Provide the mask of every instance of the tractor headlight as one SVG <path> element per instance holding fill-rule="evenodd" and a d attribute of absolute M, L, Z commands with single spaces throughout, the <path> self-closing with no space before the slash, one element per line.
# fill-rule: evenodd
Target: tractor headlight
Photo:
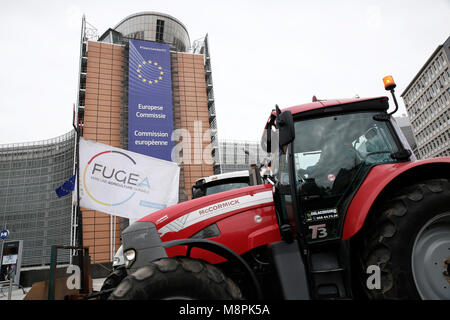
<path fill-rule="evenodd" d="M 128 250 L 124 252 L 124 256 L 126 261 L 126 267 L 129 268 L 135 260 L 136 258 L 136 251 L 133 249 L 128 249 Z"/>

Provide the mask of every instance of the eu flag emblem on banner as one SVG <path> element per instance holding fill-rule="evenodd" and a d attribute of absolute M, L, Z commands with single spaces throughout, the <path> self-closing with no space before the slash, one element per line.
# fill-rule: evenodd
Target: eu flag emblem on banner
<path fill-rule="evenodd" d="M 75 175 L 74 175 L 66 181 L 59 187 L 55 190 L 56 193 L 58 197 L 61 197 L 67 195 L 73 191 L 75 186 Z"/>

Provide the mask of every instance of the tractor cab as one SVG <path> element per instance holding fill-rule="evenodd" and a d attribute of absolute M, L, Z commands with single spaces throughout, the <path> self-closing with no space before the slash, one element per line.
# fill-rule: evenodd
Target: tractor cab
<path fill-rule="evenodd" d="M 328 107 L 314 109 L 304 113 L 298 112 L 300 108 L 288 110 L 292 115 L 293 131 L 294 136 L 291 143 L 285 146 L 285 152 L 280 151 L 276 177 L 279 193 L 281 214 L 292 224 L 301 228 L 296 230 L 304 236 L 307 243 L 312 243 L 340 239 L 343 220 L 346 210 L 354 195 L 372 167 L 383 164 L 410 160 L 409 157 L 401 157 L 404 147 L 391 120 L 379 120 L 381 114 L 385 114 L 388 107 L 387 98 L 383 97 L 367 100 L 357 100 Z M 326 225 L 318 227 L 323 221 L 327 221 Z"/>
<path fill-rule="evenodd" d="M 354 196 L 372 168 L 384 164 L 416 160 L 403 134 L 391 115 L 397 111 L 398 106 L 394 93 L 395 84 L 391 76 L 383 78 L 386 90 L 390 90 L 395 104 L 395 110 L 388 114 L 389 105 L 387 96 L 366 99 L 320 100 L 313 98 L 314 102 L 289 108 L 281 112 L 278 106 L 269 119 L 263 136 L 262 145 L 272 154 L 274 167 L 275 204 L 284 238 L 293 237 L 289 233 L 293 230 L 302 241 L 309 244 L 341 239 L 346 212 Z"/>

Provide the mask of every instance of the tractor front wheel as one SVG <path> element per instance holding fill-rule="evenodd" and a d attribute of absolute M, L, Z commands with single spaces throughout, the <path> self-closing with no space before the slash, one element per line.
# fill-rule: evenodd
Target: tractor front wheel
<path fill-rule="evenodd" d="M 121 266 L 112 271 L 105 280 L 102 286 L 100 291 L 103 291 L 115 288 L 119 285 L 122 280 L 127 276 L 127 272 L 125 266 Z M 110 294 L 103 294 L 101 297 L 102 300 L 106 300 L 108 298 Z"/>
<path fill-rule="evenodd" d="M 395 196 L 387 199 L 378 212 L 374 212 L 365 228 L 360 257 L 365 291 L 370 299 L 450 299 L 450 183 L 448 179 L 432 179 L 402 188 Z M 374 270 L 374 265 L 380 272 L 381 286 L 377 288 L 366 283 L 364 279 L 368 279 L 367 270 Z"/>
<path fill-rule="evenodd" d="M 144 267 L 140 268 L 132 274 L 126 277 L 109 297 L 110 300 L 221 300 L 239 300 L 243 299 L 240 289 L 216 267 L 202 260 L 194 259 L 183 257 L 176 257 L 174 258 L 163 258 L 155 261 Z"/>

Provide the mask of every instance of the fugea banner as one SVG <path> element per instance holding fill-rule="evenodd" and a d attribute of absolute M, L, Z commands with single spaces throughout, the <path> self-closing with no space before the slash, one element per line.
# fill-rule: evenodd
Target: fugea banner
<path fill-rule="evenodd" d="M 128 120 L 129 135 L 128 136 L 128 150 L 165 160 L 171 161 L 172 144 L 171 136 L 173 129 L 172 94 L 171 73 L 170 48 L 168 44 L 147 41 L 135 40 L 130 40 L 129 45 L 129 49 Z"/>
<path fill-rule="evenodd" d="M 176 163 L 154 158 L 81 138 L 79 147 L 80 153 L 80 206 L 89 209 L 95 210 L 122 217 L 128 218 L 134 221 L 148 214 L 172 205 L 178 203 L 179 173 L 179 168 Z"/>

